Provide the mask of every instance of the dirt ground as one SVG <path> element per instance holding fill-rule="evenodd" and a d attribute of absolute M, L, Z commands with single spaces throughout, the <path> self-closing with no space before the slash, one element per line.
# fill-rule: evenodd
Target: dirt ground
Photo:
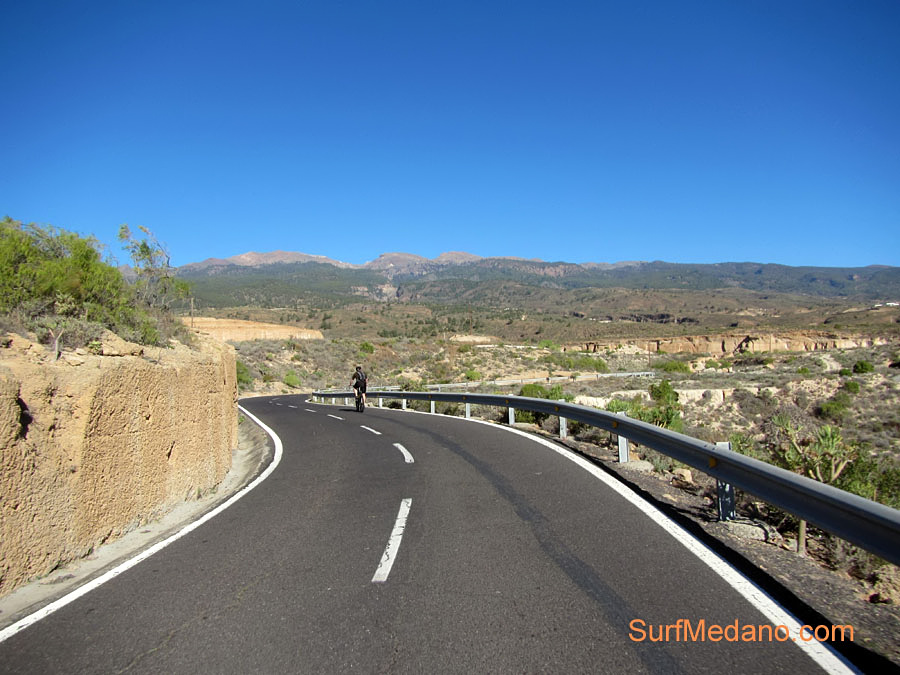
<path fill-rule="evenodd" d="M 293 339 L 306 340 L 315 339 L 320 340 L 324 338 L 320 330 L 306 329 L 288 325 L 265 323 L 233 319 L 221 319 L 206 317 L 181 317 L 185 325 L 198 331 L 209 335 L 221 341 L 244 341 L 260 339 L 286 340 Z"/>

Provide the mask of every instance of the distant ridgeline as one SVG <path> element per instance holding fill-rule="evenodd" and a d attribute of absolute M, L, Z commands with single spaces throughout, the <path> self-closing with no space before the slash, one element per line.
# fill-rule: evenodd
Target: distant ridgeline
<path fill-rule="evenodd" d="M 252 263 L 232 259 L 212 260 L 180 267 L 177 276 L 191 282 L 195 298 L 212 307 L 251 305 L 275 307 L 292 305 L 297 301 L 323 297 L 340 304 L 359 300 L 361 296 L 378 300 L 394 299 L 444 303 L 459 302 L 464 295 L 467 302 L 478 303 L 481 288 L 493 304 L 502 303 L 519 292 L 522 286 L 554 289 L 624 288 L 629 289 L 698 291 L 733 288 L 764 293 L 781 293 L 887 302 L 900 300 L 900 267 L 874 266 L 855 268 L 805 267 L 749 263 L 687 264 L 660 262 L 631 262 L 611 264 L 547 262 L 510 258 L 479 258 L 464 254 L 448 255 L 432 260 L 406 254 L 387 254 L 360 267 L 336 261 L 316 262 L 314 257 L 295 254 L 300 261 L 266 263 L 265 254 L 257 254 Z M 289 256 L 279 251 L 281 261 Z"/>

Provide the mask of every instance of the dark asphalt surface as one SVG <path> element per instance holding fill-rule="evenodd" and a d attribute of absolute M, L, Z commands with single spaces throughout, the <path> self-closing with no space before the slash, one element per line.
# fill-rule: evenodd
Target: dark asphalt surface
<path fill-rule="evenodd" d="M 670 673 L 817 672 L 817 666 L 794 644 L 632 640 L 631 620 L 638 619 L 654 626 L 684 619 L 713 625 L 771 623 L 665 531 L 583 469 L 544 446 L 503 430 L 461 420 L 369 408 L 362 415 L 347 407 L 318 406 L 285 396 L 241 402 L 279 435 L 285 448 L 281 464 L 263 484 L 206 524 L 130 570 L 0 644 L 0 673 L 132 673 L 503 672 L 643 672 Z M 413 500 L 399 551 L 386 583 L 372 583 L 403 499 Z M 402 443 L 416 460 L 410 465 L 393 443 Z"/>

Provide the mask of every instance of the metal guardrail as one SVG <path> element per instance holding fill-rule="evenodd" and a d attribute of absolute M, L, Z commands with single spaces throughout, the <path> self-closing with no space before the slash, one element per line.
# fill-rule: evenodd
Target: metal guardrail
<path fill-rule="evenodd" d="M 608 431 L 655 450 L 759 498 L 900 566 L 900 511 L 752 458 L 719 448 L 712 444 L 644 422 L 586 406 L 535 398 L 484 394 L 393 391 L 379 389 L 368 391 L 368 398 L 391 398 L 405 400 L 466 403 L 482 405 L 542 413 L 584 423 Z M 353 398 L 353 391 L 312 392 L 315 398 Z"/>
<path fill-rule="evenodd" d="M 637 371 L 631 372 L 596 373 L 580 375 L 574 378 L 570 376 L 555 376 L 532 378 L 511 378 L 495 380 L 477 380 L 424 385 L 425 391 L 444 391 L 456 389 L 463 389 L 467 390 L 483 386 L 510 386 L 533 383 L 557 383 L 577 381 L 591 381 L 610 378 L 652 377 L 659 374 L 653 371 Z M 319 391 L 323 394 L 334 394 L 347 391 L 342 388 L 330 388 Z M 378 391 L 400 391 L 401 386 L 380 386 Z"/>

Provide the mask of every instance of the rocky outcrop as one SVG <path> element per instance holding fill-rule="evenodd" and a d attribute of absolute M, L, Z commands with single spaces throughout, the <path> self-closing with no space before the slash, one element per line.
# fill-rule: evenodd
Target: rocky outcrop
<path fill-rule="evenodd" d="M 822 332 L 790 332 L 778 334 L 738 334 L 685 336 L 653 339 L 615 340 L 604 340 L 588 343 L 578 346 L 592 352 L 614 349 L 623 345 L 633 346 L 645 352 L 672 354 L 676 353 L 707 354 L 715 356 L 728 356 L 743 352 L 757 353 L 762 352 L 804 352 L 834 349 L 847 349 L 872 346 L 886 343 L 882 340 L 869 337 L 851 337 Z"/>
<path fill-rule="evenodd" d="M 178 503 L 198 497 L 215 487 L 228 472 L 237 437 L 237 393 L 234 350 L 229 346 L 200 336 L 197 350 L 181 346 L 144 353 L 142 348 L 108 336 L 101 349 L 106 355 L 64 352 L 60 361 L 41 346 L 14 335 L 8 348 L 0 348 L 0 596 L 70 560 L 86 555 L 97 546 L 161 515 Z"/>

